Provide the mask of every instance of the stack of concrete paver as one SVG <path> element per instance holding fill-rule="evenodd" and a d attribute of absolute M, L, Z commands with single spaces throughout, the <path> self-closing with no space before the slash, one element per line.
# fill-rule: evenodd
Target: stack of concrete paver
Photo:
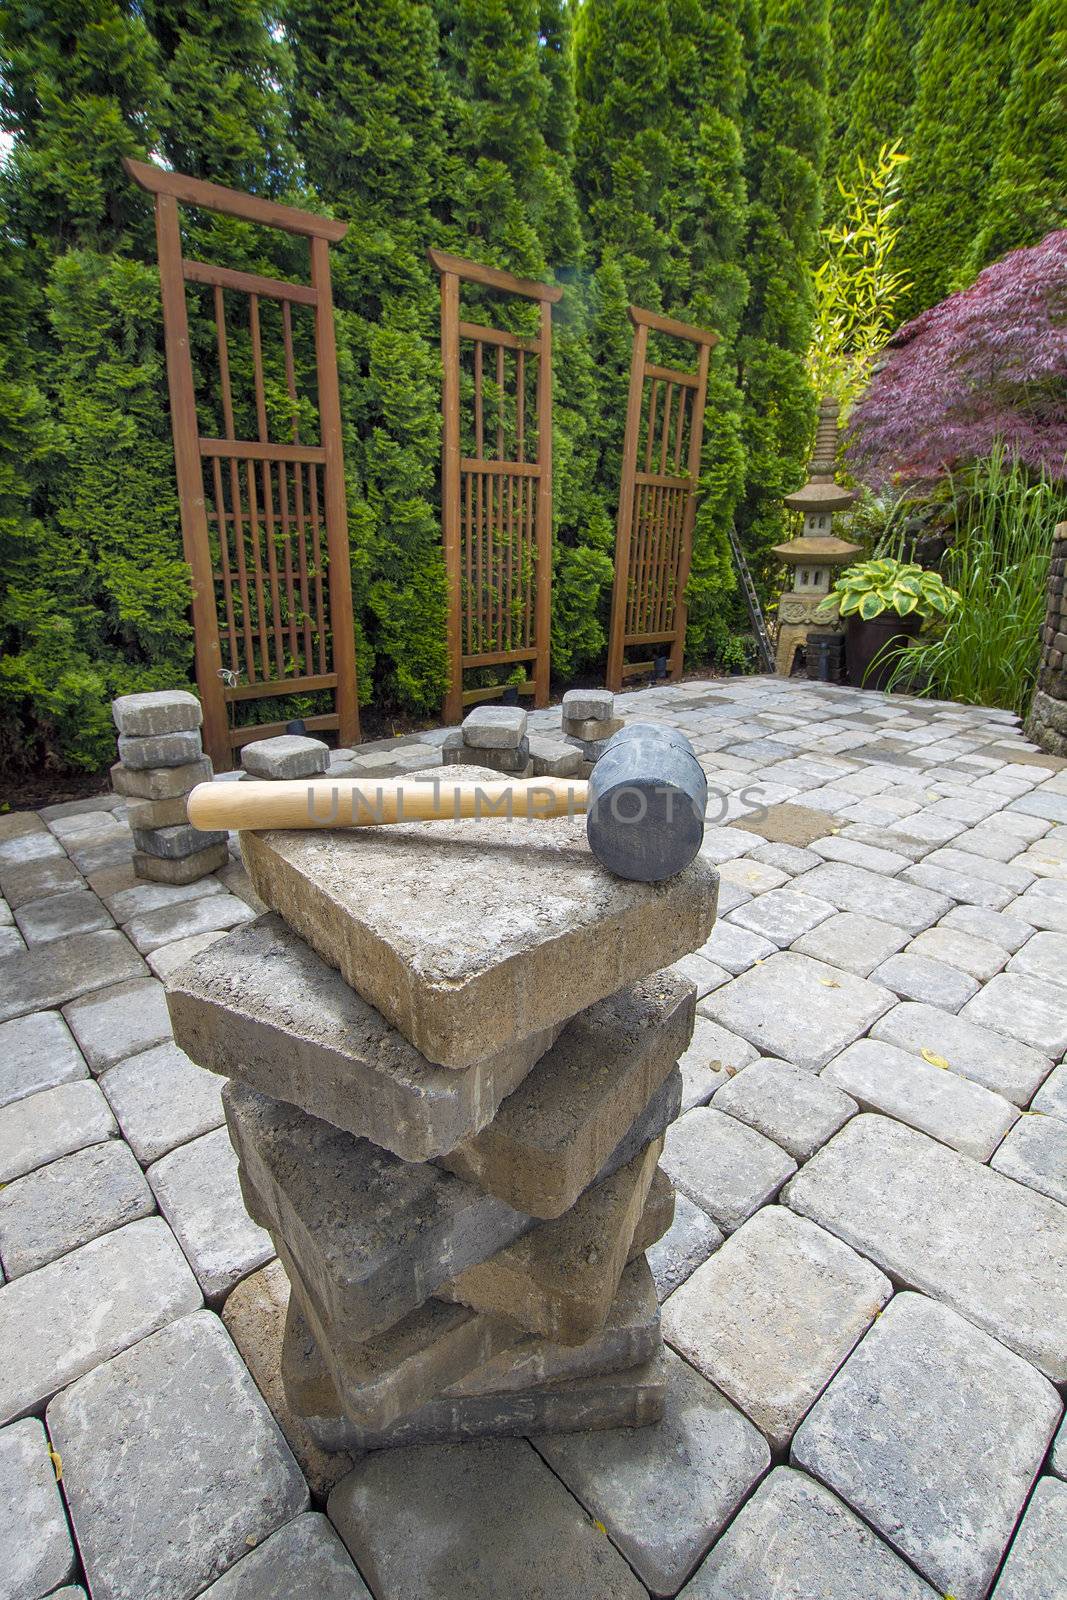
<path fill-rule="evenodd" d="M 272 911 L 211 947 L 174 977 L 168 996 L 177 1042 L 196 1062 L 228 1077 L 223 1099 L 250 1213 L 270 1232 L 292 1286 L 280 1364 L 288 1402 L 320 1446 L 347 1450 L 500 1434 L 640 1425 L 660 1418 L 665 1380 L 656 1291 L 643 1253 L 671 1226 L 675 1194 L 656 1162 L 682 1096 L 678 1066 L 694 1028 L 694 986 L 667 967 L 706 941 L 714 920 L 718 875 L 702 857 L 668 882 L 651 886 L 612 878 L 589 853 L 581 818 L 564 820 L 411 824 L 376 830 L 243 834 L 241 843 L 253 886 Z M 491 779 L 492 769 L 446 765 L 424 777 Z"/>
<path fill-rule="evenodd" d="M 469 712 L 460 728 L 449 731 L 442 745 L 442 757 L 445 762 L 489 768 L 495 773 L 519 778 L 581 775 L 582 755 L 568 743 L 542 735 L 528 733 L 528 713 L 520 707 L 481 706 Z"/>
<path fill-rule="evenodd" d="M 260 781 L 280 781 L 314 777 L 326 773 L 330 760 L 330 748 L 322 741 L 297 734 L 285 734 L 278 736 L 254 741 L 244 746 L 241 752 L 241 763 L 244 777 Z"/>
<path fill-rule="evenodd" d="M 614 715 L 614 696 L 611 690 L 602 689 L 577 689 L 566 692 L 562 700 L 563 734 L 565 742 L 578 750 L 586 766 L 591 768 L 603 753 L 606 743 L 622 725 L 622 719 Z"/>
<path fill-rule="evenodd" d="M 133 868 L 139 877 L 171 885 L 187 885 L 225 865 L 228 853 L 226 832 L 202 832 L 187 822 L 186 797 L 195 785 L 212 777 L 212 763 L 203 753 L 200 733 L 201 707 L 195 696 L 185 691 L 160 691 L 125 695 L 112 702 L 113 718 L 119 734 L 118 745 L 119 761 L 110 769 L 113 791 L 128 798 L 128 819 L 135 845 Z"/>

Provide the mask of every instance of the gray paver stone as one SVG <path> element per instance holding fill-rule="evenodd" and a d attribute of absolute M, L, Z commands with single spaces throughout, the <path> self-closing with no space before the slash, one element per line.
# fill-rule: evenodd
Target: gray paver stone
<path fill-rule="evenodd" d="M 26 1418 L 0 1430 L 0 1549 L 3 1553 L 4 1574 L 0 1582 L 5 1600 L 38 1600 L 74 1574 L 74 1552 L 44 1428 L 38 1420 Z"/>
<path fill-rule="evenodd" d="M 6 1357 L 0 1376 L 0 1420 L 7 1421 L 40 1409 L 58 1390 L 167 1323 L 201 1305 L 200 1291 L 171 1231 L 160 1217 L 149 1217 L 111 1232 L 0 1289 L 0 1338 Z"/>
<path fill-rule="evenodd" d="M 1052 1478 L 1042 1478 L 1038 1483 L 1013 1541 L 1006 1561 L 991 1600 L 1059 1600 L 1067 1591 L 1067 1485 Z"/>
<path fill-rule="evenodd" d="M 6 1185 L 0 1196 L 0 1258 L 8 1281 L 44 1265 L 99 1236 L 152 1213 L 156 1205 L 139 1166 L 128 1146 L 117 1140 L 109 1140 L 63 1157 Z"/>
<path fill-rule="evenodd" d="M 51 858 L 66 859 L 63 845 L 48 831 L 33 831 L 0 840 L 0 879 L 6 878 L 8 868 Z"/>
<path fill-rule="evenodd" d="M 716 924 L 711 936 L 698 954 L 734 976 L 739 975 L 757 961 L 761 961 L 774 953 L 777 946 L 769 939 L 749 930 L 735 921 L 720 920 Z"/>
<path fill-rule="evenodd" d="M 163 829 L 184 824 L 188 821 L 187 812 L 187 797 L 182 795 L 171 798 L 158 800 L 129 799 L 126 808 L 126 819 L 131 830 L 135 835 L 145 830 Z"/>
<path fill-rule="evenodd" d="M 244 922 L 254 920 L 254 912 L 245 902 L 228 893 L 205 896 L 152 910 L 135 917 L 127 924 L 125 931 L 142 954 L 150 952 L 165 944 L 199 934 L 228 930 Z"/>
<path fill-rule="evenodd" d="M 468 781 L 478 781 L 489 775 L 496 778 L 502 775 L 520 778 L 532 776 L 532 762 L 527 738 L 523 737 L 516 748 L 477 746 L 468 745 L 460 728 L 450 731 L 441 747 L 441 758 L 444 763 L 479 770 L 468 774 Z M 426 767 L 427 755 L 424 750 L 417 758 L 422 767 Z"/>
<path fill-rule="evenodd" d="M 1017 1106 L 1026 1106 L 1051 1069 L 1050 1057 L 964 1015 L 956 1015 L 919 1003 L 903 1002 L 874 1024 L 870 1036 L 921 1055 L 924 1050 L 945 1061 L 950 1069 L 1003 1096 Z"/>
<path fill-rule="evenodd" d="M 168 1153 L 148 1169 L 147 1177 L 160 1208 L 175 1233 L 209 1304 L 218 1304 L 241 1279 L 270 1260 L 274 1251 L 269 1235 L 248 1217 L 238 1180 L 237 1159 L 226 1130 L 220 1127 Z"/>
<path fill-rule="evenodd" d="M 909 938 L 907 932 L 894 924 L 873 917 L 852 912 L 840 912 L 795 941 L 793 950 L 862 977 L 867 977 L 880 963 L 903 947 Z"/>
<path fill-rule="evenodd" d="M 231 1567 L 202 1594 L 201 1600 L 290 1600 L 306 1594 L 308 1600 L 373 1600 L 341 1541 L 325 1516 L 307 1511 L 274 1533 L 260 1546 Z"/>
<path fill-rule="evenodd" d="M 245 772 L 254 778 L 269 780 L 297 779 L 326 772 L 331 751 L 326 743 L 317 739 L 296 735 L 282 735 L 272 738 L 254 741 L 244 746 L 241 751 L 241 764 Z"/>
<path fill-rule="evenodd" d="M 96 1084 L 79 1079 L 24 1097 L 0 1109 L 0 1182 L 5 1183 L 71 1152 L 113 1137 L 119 1131 L 107 1103 Z"/>
<path fill-rule="evenodd" d="M 647 1429 L 534 1437 L 535 1447 L 588 1512 L 599 1521 L 653 1595 L 666 1597 L 676 1593 L 769 1463 L 769 1450 L 755 1428 L 697 1373 L 669 1352 L 667 1398 L 663 1421 Z"/>
<path fill-rule="evenodd" d="M 875 1600 L 943 1600 L 826 1487 L 787 1467 L 778 1467 L 768 1476 L 715 1547 L 679 1600 L 775 1600 Z"/>
<path fill-rule="evenodd" d="M 352 1342 L 389 1329 L 451 1276 L 492 1255 L 528 1229 L 530 1218 L 433 1165 L 404 1163 L 388 1152 L 231 1081 L 223 1089 L 228 1122 L 240 1158 L 242 1182 L 250 1211 L 287 1247 L 323 1323 L 341 1328 Z"/>
<path fill-rule="evenodd" d="M 0 959 L 0 1022 L 33 1011 L 58 1007 L 82 994 L 114 984 L 128 978 L 147 975 L 145 965 L 123 933 L 116 930 L 102 930 L 58 939 L 44 946 Z"/>
<path fill-rule="evenodd" d="M 889 878 L 869 870 L 840 863 L 828 862 L 797 879 L 797 890 L 837 906 L 839 910 L 868 915 L 877 910 L 878 918 L 900 926 L 914 935 L 936 922 L 951 908 L 953 902 L 948 896 L 897 878 Z"/>
<path fill-rule="evenodd" d="M 833 906 L 810 895 L 800 893 L 785 887 L 759 895 L 753 900 L 730 914 L 731 921 L 765 937 L 779 948 L 785 948 L 835 914 Z"/>
<path fill-rule="evenodd" d="M 1007 973 L 1016 973 L 1062 986 L 1067 984 L 1067 935 L 1048 931 L 1039 931 L 1007 962 Z"/>
<path fill-rule="evenodd" d="M 1063 1207 L 918 1132 L 879 1116 L 861 1115 L 851 1120 L 796 1176 L 783 1193 L 783 1203 L 816 1221 L 880 1266 L 897 1283 L 923 1292 L 955 1308 L 1060 1383 L 1067 1379 L 1067 1236 Z"/>
<path fill-rule="evenodd" d="M 615 708 L 615 699 L 613 691 L 606 689 L 573 689 L 565 692 L 561 708 L 563 717 L 572 720 L 581 721 L 589 719 L 607 721 L 613 717 Z"/>
<path fill-rule="evenodd" d="M 605 743 L 622 727 L 622 719 L 613 717 L 599 719 L 595 718 L 579 719 L 572 718 L 565 713 L 562 722 L 564 736 L 587 744 L 594 743 Z"/>
<path fill-rule="evenodd" d="M 864 1111 L 884 1114 L 928 1134 L 980 1162 L 987 1161 L 1019 1114 L 1017 1108 L 1003 1097 L 957 1073 L 929 1063 L 920 1056 L 879 1040 L 865 1039 L 856 1041 L 822 1071 L 822 1081 L 832 1083 L 853 1097 Z"/>
<path fill-rule="evenodd" d="M 72 862 L 64 854 L 47 856 L 24 864 L 0 867 L 0 884 L 10 906 L 15 909 L 30 902 L 84 888 L 84 879 Z M 11 919 L 9 914 L 6 920 L 10 925 Z"/>
<path fill-rule="evenodd" d="M 703 1209 L 690 1200 L 688 1196 L 680 1192 L 675 1195 L 675 1214 L 670 1229 L 646 1251 L 646 1257 L 655 1281 L 658 1299 L 663 1303 L 708 1256 L 722 1244 L 724 1235 Z"/>
<path fill-rule="evenodd" d="M 166 861 L 184 861 L 195 855 L 227 842 L 228 836 L 225 831 L 215 830 L 203 831 L 186 822 L 168 826 L 133 830 L 133 841 L 137 852 Z"/>
<path fill-rule="evenodd" d="M 1042 818 L 1058 824 L 1067 823 L 1067 796 L 1057 793 L 1049 792 L 1046 785 L 1029 794 L 1012 801 L 1009 808 L 1011 811 Z"/>
<path fill-rule="evenodd" d="M 167 799 L 186 794 L 199 783 L 211 780 L 213 770 L 211 760 L 197 752 L 196 757 L 180 765 L 162 766 L 150 766 L 140 771 L 118 761 L 110 770 L 110 778 L 115 794 L 148 800 Z"/>
<path fill-rule="evenodd" d="M 1003 910 L 1013 898 L 1013 891 L 976 873 L 965 873 L 935 865 L 930 865 L 928 859 L 907 868 L 900 879 L 927 891 L 935 892 L 955 902 L 971 904 L 995 911 Z"/>
<path fill-rule="evenodd" d="M 209 1313 L 199 1312 L 179 1320 L 87 1375 L 49 1406 L 48 1427 L 64 1462 L 64 1485 L 93 1600 L 145 1600 L 151 1596 L 187 1600 L 308 1505 L 308 1490 L 293 1456 L 220 1321 Z M 181 1529 L 181 1537 L 163 1537 L 163 1530 Z"/>
<path fill-rule="evenodd" d="M 981 906 L 953 906 L 941 924 L 942 928 L 951 928 L 959 933 L 973 934 L 975 939 L 989 939 L 990 944 L 996 944 L 1003 950 L 1015 951 L 1032 936 L 1034 924 L 1026 921 L 1024 915 L 1008 915 L 997 910 L 986 910 Z"/>
<path fill-rule="evenodd" d="M 22 936 L 16 928 L 9 926 L 2 926 L 0 930 L 0 957 L 17 954 L 25 951 L 26 945 Z"/>
<path fill-rule="evenodd" d="M 880 848 L 844 835 L 829 835 L 813 843 L 813 851 L 821 858 L 863 868 L 890 876 L 895 875 L 909 864 L 909 857 L 890 849 Z"/>
<path fill-rule="evenodd" d="M 1010 902 L 1007 911 L 1008 917 L 1026 922 L 1039 929 L 1067 934 L 1067 884 L 1048 879 L 1039 879 L 1026 892 Z"/>
<path fill-rule="evenodd" d="M 90 994 L 71 1002 L 64 1010 L 64 1016 L 93 1072 L 99 1074 L 128 1056 L 140 1053 L 169 1039 L 172 1033 L 163 986 L 154 978 L 137 978 Z"/>
<path fill-rule="evenodd" d="M 266 1095 L 289 1102 L 349 1133 L 367 1138 L 407 1160 L 419 1161 L 447 1152 L 491 1120 L 504 1097 L 515 1090 L 555 1037 L 555 1028 L 533 1035 L 460 1072 L 430 1063 L 274 913 L 239 928 L 174 976 L 168 997 L 178 1039 L 192 1057 L 213 1072 L 238 1078 Z"/>
<path fill-rule="evenodd" d="M 866 1030 L 893 1004 L 893 995 L 886 989 L 793 951 L 781 952 L 727 984 L 699 1003 L 700 1012 L 750 1041 L 766 1053 L 815 1072 Z"/>
<path fill-rule="evenodd" d="M 577 776 L 581 765 L 581 753 L 563 740 L 530 734 L 528 741 L 529 756 L 533 769 L 533 776 Z"/>
<path fill-rule="evenodd" d="M 750 1218 L 668 1301 L 663 1311 L 664 1337 L 759 1426 L 776 1452 L 783 1452 L 803 1416 L 893 1293 L 890 1279 L 830 1233 L 780 1206 L 767 1206 Z"/>
<path fill-rule="evenodd" d="M 137 772 L 160 768 L 174 768 L 196 762 L 202 755 L 201 737 L 198 730 L 152 735 L 118 735 L 118 755 L 123 766 Z"/>
<path fill-rule="evenodd" d="M 158 947 L 147 956 L 148 966 L 157 978 L 168 986 L 194 958 L 213 945 L 230 937 L 228 930 L 219 930 L 190 936 Z"/>
<path fill-rule="evenodd" d="M 1062 984 L 1016 972 L 1004 972 L 993 977 L 961 1011 L 962 1018 L 1010 1036 L 1048 1056 L 1059 1058 L 1067 1049 L 1067 995 Z"/>
<path fill-rule="evenodd" d="M 1021 1183 L 1067 1205 L 1067 1123 L 1058 1117 L 1029 1115 L 1021 1117 L 994 1155 L 990 1163 L 992 1167 Z"/>
<path fill-rule="evenodd" d="M 65 894 L 53 894 L 39 901 L 30 901 L 13 915 L 28 946 L 48 944 L 55 939 L 66 939 L 69 933 L 91 933 L 98 928 L 112 928 L 114 924 L 99 900 L 90 890 L 71 890 Z"/>
<path fill-rule="evenodd" d="M 540 1600 L 571 1594 L 587 1600 L 644 1600 L 646 1592 L 609 1541 L 599 1533 L 556 1477 L 526 1441 L 517 1439 L 380 1452 L 368 1456 L 331 1492 L 328 1513 L 373 1592 L 391 1596 L 419 1596 L 421 1600 L 498 1600 L 504 1595 Z"/>
<path fill-rule="evenodd" d="M 720 869 L 721 880 L 725 883 L 732 883 L 751 896 L 763 896 L 790 882 L 789 876 L 778 869 L 759 862 L 750 856 L 724 862 Z"/>
<path fill-rule="evenodd" d="M 761 1134 L 712 1107 L 699 1106 L 687 1113 L 668 1130 L 661 1164 L 676 1186 L 707 1211 L 723 1232 L 732 1232 L 751 1214 L 775 1195 L 781 1186 L 796 1170 L 796 1162 L 781 1149 Z"/>
<path fill-rule="evenodd" d="M 973 977 L 939 961 L 920 954 L 905 952 L 890 957 L 870 974 L 871 980 L 891 990 L 901 998 L 938 1007 L 951 1012 L 958 1012 L 963 1005 L 979 991 L 979 984 Z"/>
<path fill-rule="evenodd" d="M 906 954 L 926 957 L 956 968 L 981 982 L 988 980 L 1003 968 L 1010 957 L 1006 949 L 973 933 L 954 928 L 944 922 L 934 927 L 923 931 L 906 948 Z"/>
<path fill-rule="evenodd" d="M 1067 1062 L 1054 1069 L 1032 1101 L 1032 1109 L 1041 1113 L 1067 1119 Z"/>
<path fill-rule="evenodd" d="M 209 877 L 192 883 L 176 885 L 137 881 L 131 868 L 119 887 L 113 889 L 101 887 L 97 889 L 117 922 L 122 925 L 141 913 L 211 894 L 222 893 L 222 885 L 217 878 Z M 94 879 L 94 886 L 99 884 L 100 879 Z"/>
<path fill-rule="evenodd" d="M 208 874 L 220 870 L 230 859 L 226 842 L 217 842 L 179 858 L 168 858 L 136 850 L 132 857 L 132 867 L 138 878 L 170 886 L 182 886 L 194 883 Z"/>
<path fill-rule="evenodd" d="M 1062 1479 L 1067 1480 L 1067 1419 L 1061 1425 L 1054 1441 L 1050 1462 L 1052 1471 Z"/>
<path fill-rule="evenodd" d="M 517 750 L 526 734 L 528 719 L 526 711 L 520 707 L 490 706 L 476 706 L 465 716 L 462 726 L 463 739 L 467 746 L 475 748 Z"/>
<path fill-rule="evenodd" d="M 458 1069 L 556 1023 L 704 944 L 713 925 L 717 884 L 715 871 L 699 859 L 662 884 L 625 881 L 606 873 L 588 849 L 582 818 L 538 822 L 498 820 L 400 825 L 382 829 L 248 834 L 241 839 L 247 868 L 260 898 L 280 908 L 289 924 L 428 1058 Z"/>
<path fill-rule="evenodd" d="M 693 953 L 685 956 L 673 964 L 671 970 L 677 976 L 684 978 L 694 985 L 697 997 L 702 998 L 727 981 L 730 975 L 726 970 L 717 966 L 700 954 Z"/>
<path fill-rule="evenodd" d="M 983 1600 L 1062 1411 L 1055 1389 L 1025 1362 L 951 1310 L 919 1295 L 904 1293 L 893 1300 L 802 1425 L 793 1442 L 792 1460 L 826 1483 L 861 1514 L 941 1591 L 963 1600 Z"/>
<path fill-rule="evenodd" d="M 119 733 L 138 737 L 192 731 L 201 727 L 202 717 L 200 703 L 194 694 L 180 690 L 142 692 L 125 695 L 112 701 L 112 718 Z"/>
<path fill-rule="evenodd" d="M 88 1076 L 87 1066 L 60 1012 L 41 1011 L 29 1014 L 0 1025 L 0 1107 L 61 1084 L 83 1079 Z"/>
<path fill-rule="evenodd" d="M 798 1162 L 806 1160 L 857 1111 L 857 1104 L 847 1093 L 807 1071 L 782 1060 L 765 1058 L 756 1060 L 722 1086 L 713 1097 L 714 1109 L 727 1113 L 774 1141 Z"/>
<path fill-rule="evenodd" d="M 223 1124 L 222 1082 L 213 1074 L 197 1066 L 174 1044 L 166 1043 L 121 1061 L 101 1077 L 100 1084 L 126 1138 L 143 1166 L 149 1165 L 171 1150 Z"/>

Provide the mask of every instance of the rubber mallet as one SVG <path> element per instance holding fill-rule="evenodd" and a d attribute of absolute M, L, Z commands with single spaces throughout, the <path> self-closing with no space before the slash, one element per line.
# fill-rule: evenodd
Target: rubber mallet
<path fill-rule="evenodd" d="M 707 779 L 688 741 L 675 730 L 648 723 L 632 723 L 612 737 L 587 782 L 547 777 L 523 781 L 444 782 L 430 777 L 418 781 L 335 779 L 200 784 L 188 796 L 188 820 L 201 830 L 333 829 L 440 820 L 483 819 L 546 819 L 585 813 L 587 837 L 593 855 L 617 877 L 654 883 L 675 875 L 694 859 L 702 842 L 707 796 Z"/>

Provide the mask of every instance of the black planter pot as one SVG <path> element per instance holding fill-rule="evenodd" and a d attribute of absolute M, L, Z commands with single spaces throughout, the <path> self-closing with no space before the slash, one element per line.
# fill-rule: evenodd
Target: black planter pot
<path fill-rule="evenodd" d="M 904 617 L 891 610 L 869 621 L 853 616 L 848 619 L 846 642 L 847 679 L 852 686 L 881 691 L 886 688 L 895 662 L 895 652 L 886 646 L 909 643 L 919 635 L 922 619 L 916 612 Z"/>

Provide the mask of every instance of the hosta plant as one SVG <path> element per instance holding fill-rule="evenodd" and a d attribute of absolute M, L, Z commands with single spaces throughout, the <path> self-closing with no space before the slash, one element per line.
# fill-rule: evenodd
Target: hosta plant
<path fill-rule="evenodd" d="M 915 564 L 887 558 L 860 562 L 846 569 L 818 609 L 816 616 L 827 617 L 838 613 L 842 618 L 857 617 L 867 622 L 890 610 L 900 616 L 916 615 L 924 620 L 950 614 L 960 601 L 958 593 L 946 585 L 937 573 L 926 570 Z"/>

